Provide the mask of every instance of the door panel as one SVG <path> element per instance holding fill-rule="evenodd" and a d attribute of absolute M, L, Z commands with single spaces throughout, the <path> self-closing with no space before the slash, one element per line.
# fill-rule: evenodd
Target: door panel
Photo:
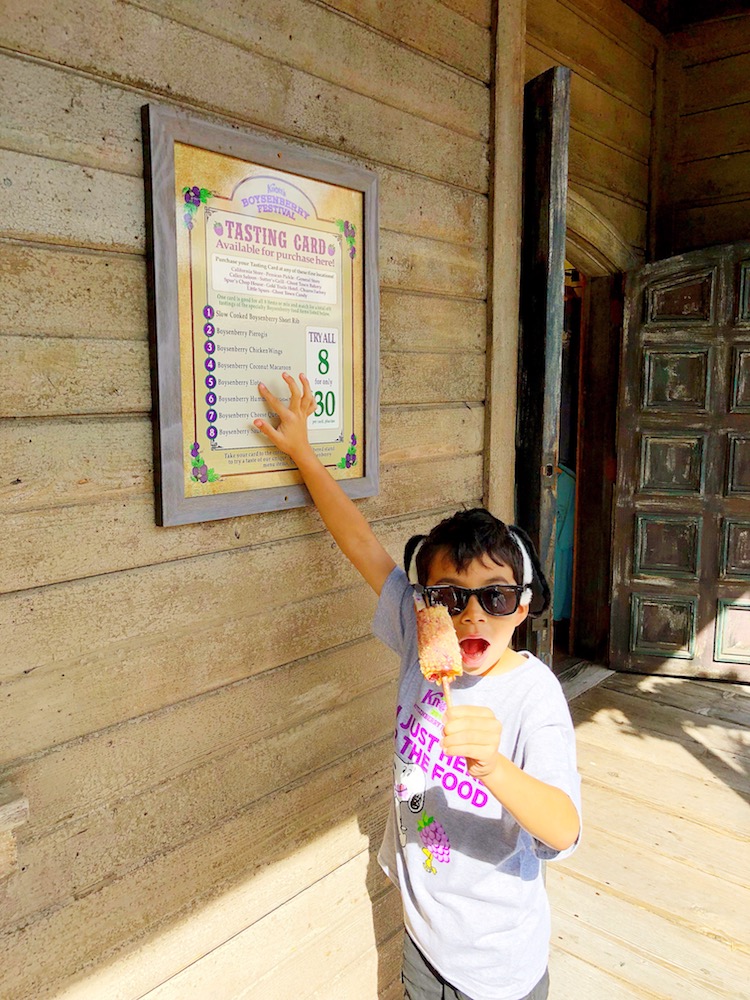
<path fill-rule="evenodd" d="M 570 100 L 570 69 L 554 67 L 526 84 L 524 92 L 524 167 L 518 401 L 516 437 L 516 520 L 532 538 L 552 590 L 553 585 L 556 508 L 555 470 L 558 450 L 564 300 L 566 213 Z M 548 665 L 552 665 L 552 608 L 546 614 L 530 621 L 519 641 Z"/>
<path fill-rule="evenodd" d="M 630 278 L 627 291 L 619 399 L 618 468 L 615 508 L 610 665 L 616 669 L 750 681 L 750 346 L 750 242 L 699 251 L 649 265 Z"/>

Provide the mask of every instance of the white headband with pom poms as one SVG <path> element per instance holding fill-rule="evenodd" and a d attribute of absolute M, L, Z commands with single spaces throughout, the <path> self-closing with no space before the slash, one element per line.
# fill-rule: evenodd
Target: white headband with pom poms
<path fill-rule="evenodd" d="M 519 599 L 519 604 L 525 606 L 530 604 L 532 599 L 532 592 L 531 585 L 533 581 L 534 574 L 532 562 L 527 550 L 521 538 L 516 532 L 509 528 L 508 531 L 516 544 L 522 556 L 523 568 L 523 579 L 521 582 L 524 587 Z"/>

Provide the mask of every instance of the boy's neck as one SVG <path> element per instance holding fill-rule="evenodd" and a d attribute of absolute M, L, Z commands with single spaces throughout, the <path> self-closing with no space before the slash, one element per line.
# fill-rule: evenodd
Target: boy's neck
<path fill-rule="evenodd" d="M 520 653 L 508 646 L 500 657 L 496 662 L 484 676 L 495 676 L 510 672 L 526 662 L 526 658 Z"/>

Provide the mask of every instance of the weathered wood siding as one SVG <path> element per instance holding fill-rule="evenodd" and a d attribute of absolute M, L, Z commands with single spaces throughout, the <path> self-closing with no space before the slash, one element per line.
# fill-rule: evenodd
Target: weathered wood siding
<path fill-rule="evenodd" d="M 637 257 L 642 258 L 646 249 L 649 196 L 649 168 L 656 51 L 661 42 L 659 33 L 624 3 L 619 0 L 528 0 L 527 21 L 526 76 L 527 81 L 556 63 L 571 67 L 571 124 L 569 158 L 570 185 L 609 222 Z"/>
<path fill-rule="evenodd" d="M 680 77 L 675 89 L 681 104 L 677 133 L 673 207 L 673 253 L 705 246 L 748 239 L 750 235 L 750 14 L 746 13 L 696 26 L 671 37 L 670 42 L 675 55 L 674 70 Z"/>
<path fill-rule="evenodd" d="M 154 525 L 140 106 L 150 100 L 351 154 L 379 173 L 381 185 L 382 379 L 382 490 L 361 507 L 397 559 L 406 538 L 457 507 L 482 499 L 490 50 L 490 0 L 356 0 L 286 0 L 250 5 L 237 0 L 30 1 L 2 4 L 0 74 L 3 112 L 0 124 L 0 322 L 3 545 L 0 549 L 0 778 L 29 797 L 30 821 L 18 830 L 18 867 L 0 893 L 0 994 L 15 999 L 117 1000 L 396 996 L 400 941 L 400 904 L 374 862 L 389 798 L 395 660 L 370 636 L 373 599 L 307 509 L 166 529 Z"/>

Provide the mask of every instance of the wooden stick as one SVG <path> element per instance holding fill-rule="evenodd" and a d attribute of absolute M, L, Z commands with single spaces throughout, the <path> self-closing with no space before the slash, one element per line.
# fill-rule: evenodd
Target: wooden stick
<path fill-rule="evenodd" d="M 452 705 L 452 700 L 450 692 L 450 687 L 451 681 L 449 677 L 443 676 L 441 680 L 446 706 L 451 709 Z"/>

